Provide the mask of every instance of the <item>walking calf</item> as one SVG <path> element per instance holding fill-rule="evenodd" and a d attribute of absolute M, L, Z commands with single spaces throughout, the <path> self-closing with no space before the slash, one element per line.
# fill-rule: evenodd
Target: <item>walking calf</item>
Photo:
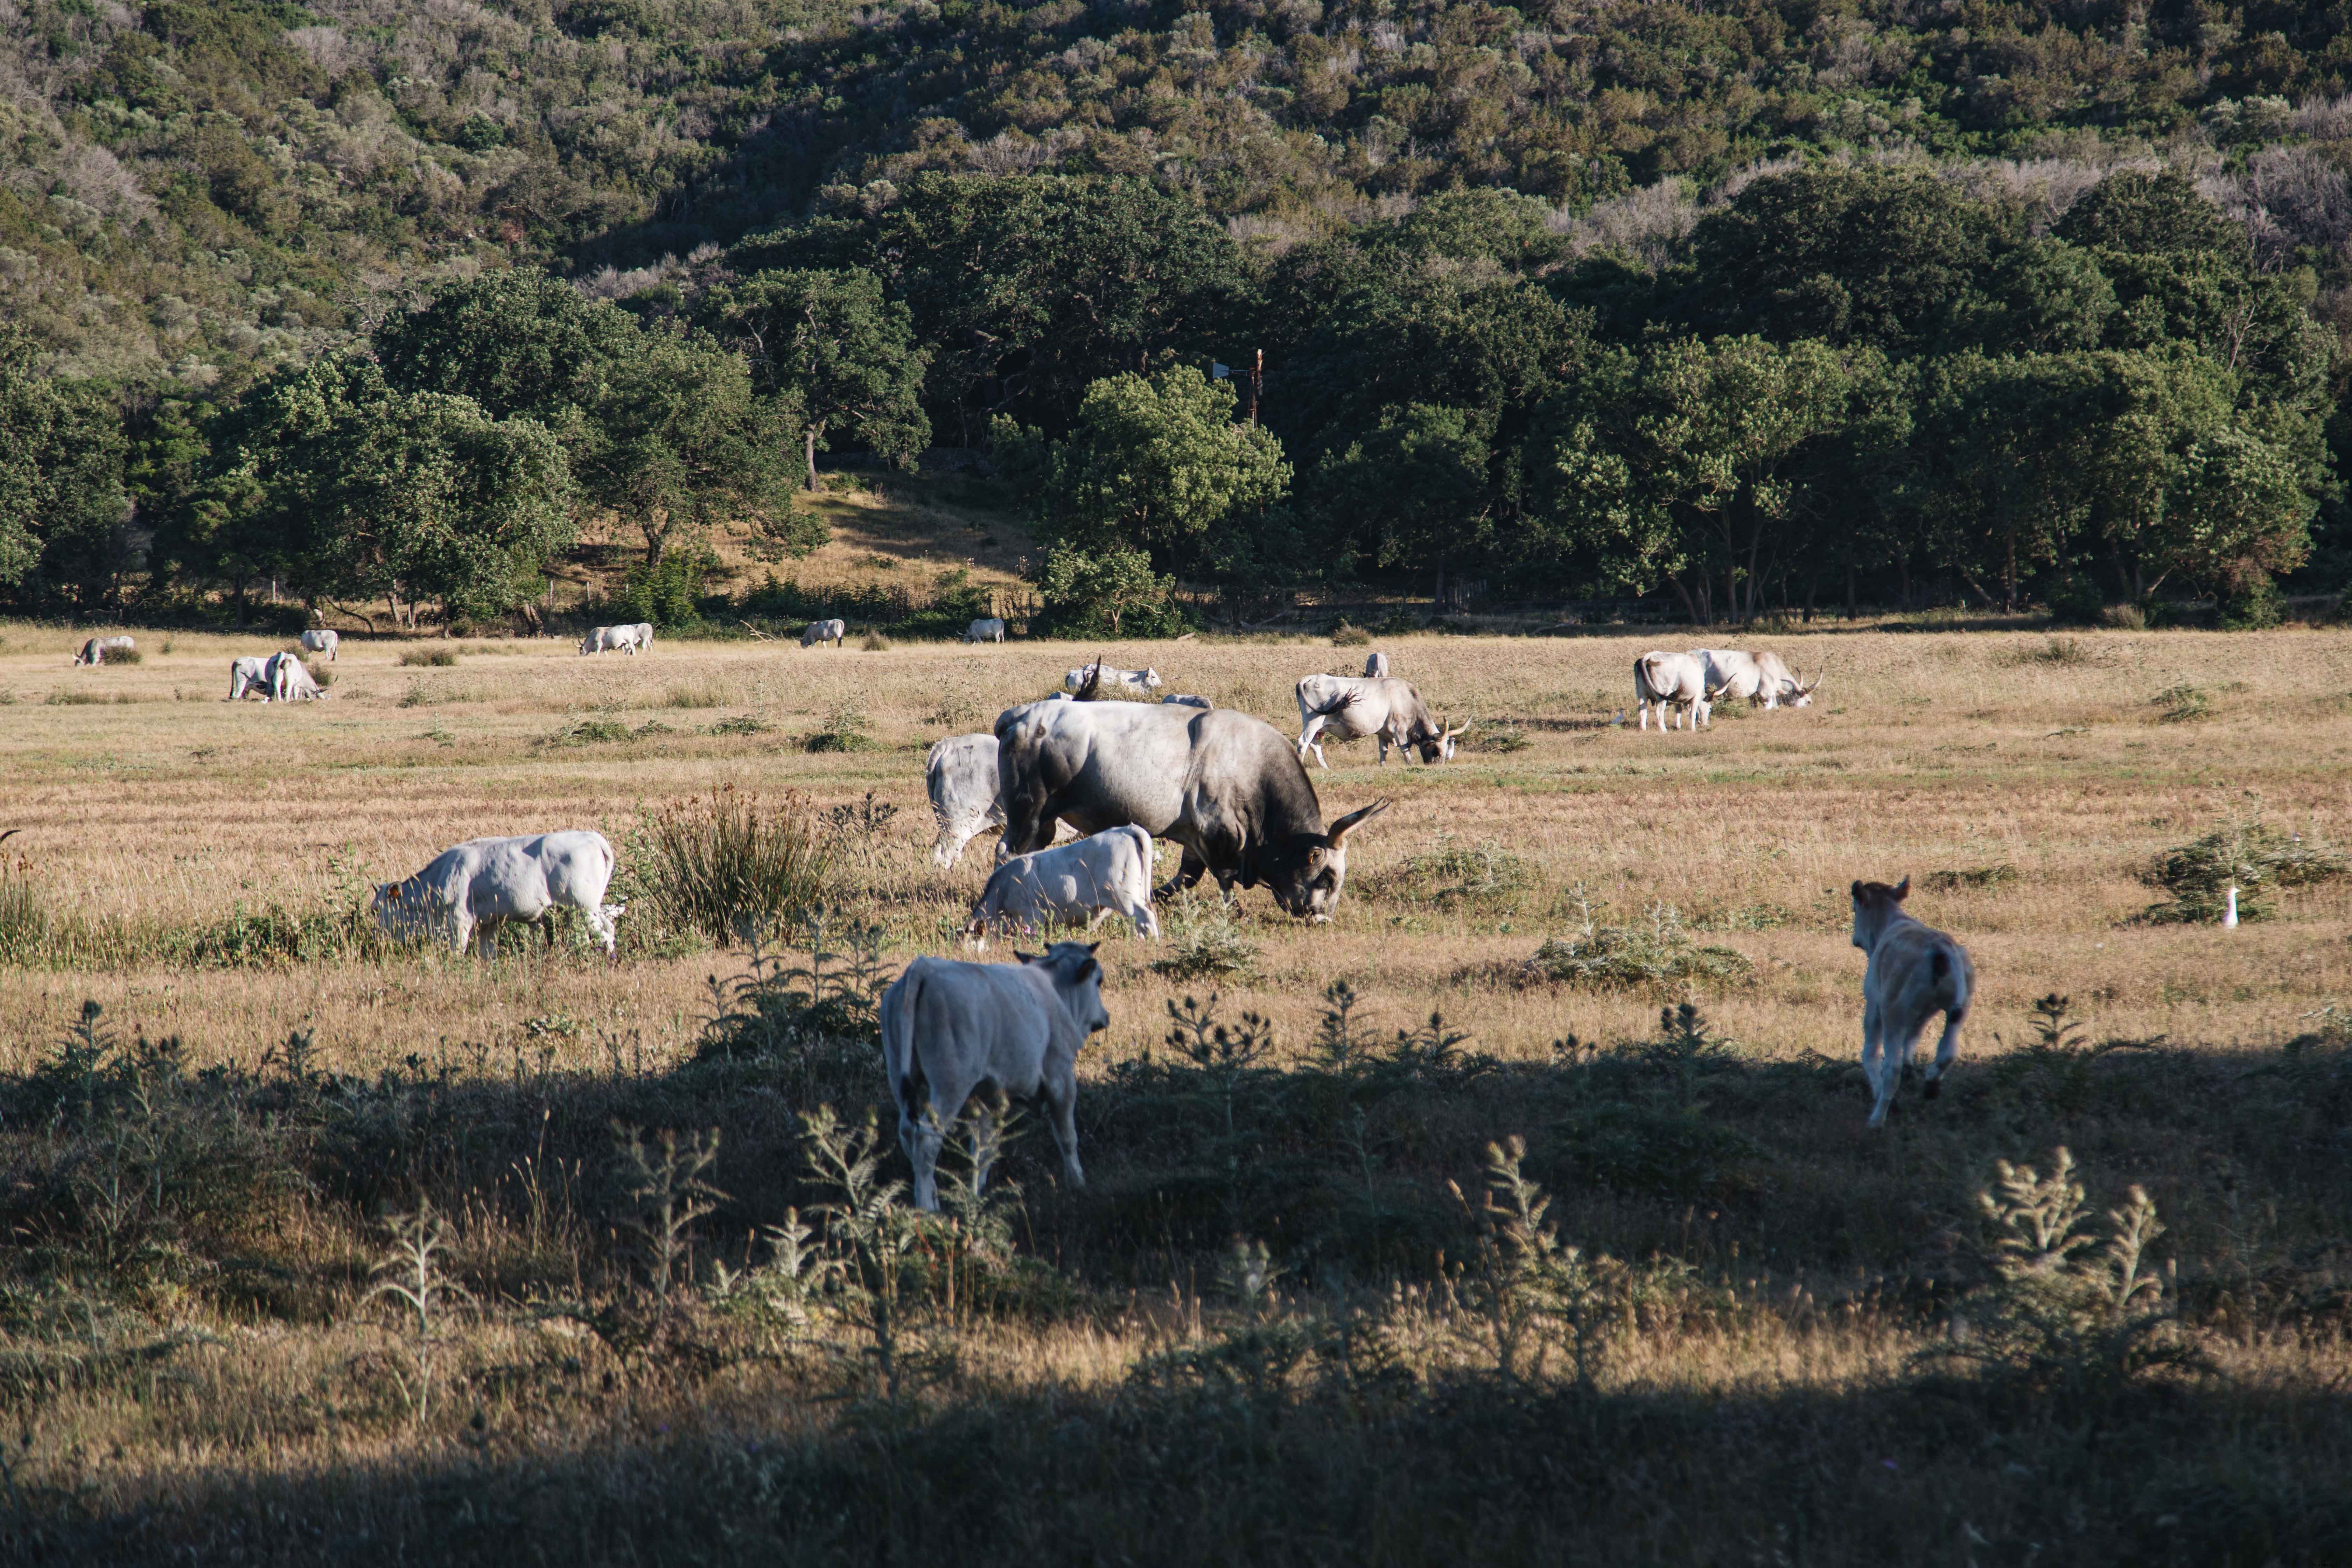
<path fill-rule="evenodd" d="M 1946 1020 L 1934 1062 L 1925 1069 L 1925 1097 L 1932 1099 L 1939 1092 L 1940 1077 L 1958 1055 L 1961 1031 L 1973 994 L 1974 969 L 1966 950 L 1954 939 L 1918 921 L 1901 908 L 1910 886 L 1907 877 L 1898 885 L 1857 881 L 1852 883 L 1853 944 L 1868 954 L 1864 976 L 1862 1067 L 1874 1091 L 1869 1127 L 1880 1127 L 1895 1098 L 1902 1074 L 1927 1024 L 1939 1011 Z"/>

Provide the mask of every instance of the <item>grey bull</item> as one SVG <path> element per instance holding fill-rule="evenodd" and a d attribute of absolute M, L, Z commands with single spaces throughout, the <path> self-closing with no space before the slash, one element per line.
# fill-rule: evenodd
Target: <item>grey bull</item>
<path fill-rule="evenodd" d="M 845 637 L 845 622 L 838 618 L 812 621 L 804 629 L 800 639 L 800 646 L 804 648 L 820 644 L 826 644 L 838 648 Z"/>
<path fill-rule="evenodd" d="M 898 1137 L 913 1168 L 913 1200 L 922 1209 L 938 1209 L 936 1164 L 945 1134 L 977 1089 L 992 1089 L 977 1115 L 993 1127 L 998 1096 L 1043 1102 L 1071 1186 L 1085 1186 L 1075 1125 L 1076 1061 L 1086 1040 L 1109 1024 L 1100 995 L 1102 972 L 1088 943 L 1057 942 L 1040 957 L 1021 953 L 1015 964 L 979 963 L 921 956 L 886 991 L 878 1008 L 886 1076 L 899 1114 Z M 974 1172 L 975 1191 L 985 1184 L 985 1169 Z M 994 1142 L 983 1129 L 982 1147 Z"/>
<path fill-rule="evenodd" d="M 1212 874 L 1228 899 L 1236 889 L 1264 885 L 1289 914 L 1328 921 L 1344 887 L 1349 834 L 1390 804 L 1381 798 L 1324 826 L 1319 802 L 1291 742 L 1263 721 L 1234 710 L 1047 700 L 1008 709 L 997 721 L 1000 802 L 1006 816 L 1003 852 L 1017 855 L 1046 847 L 1058 822 L 1067 821 L 1085 835 L 1130 824 L 1183 847 L 1182 861 L 1171 888 L 1187 888 Z"/>
<path fill-rule="evenodd" d="M 421 871 L 402 882 L 378 884 L 373 907 L 380 927 L 398 941 L 440 932 L 447 938 L 454 952 L 462 953 L 479 933 L 481 956 L 490 956 L 494 927 L 508 921 L 537 922 L 559 906 L 579 910 L 610 961 L 617 955 L 615 921 L 626 906 L 605 907 L 603 901 L 616 863 L 613 848 L 602 834 L 593 830 L 562 830 L 548 834 L 474 839 L 440 853 Z"/>

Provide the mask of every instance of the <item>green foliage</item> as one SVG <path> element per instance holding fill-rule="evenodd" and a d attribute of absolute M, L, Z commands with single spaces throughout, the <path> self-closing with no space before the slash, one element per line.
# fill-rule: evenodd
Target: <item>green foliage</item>
<path fill-rule="evenodd" d="M 763 806 L 757 797 L 724 784 L 705 796 L 684 799 L 654 810 L 641 823 L 652 864 L 641 868 L 654 919 L 672 931 L 694 931 L 721 948 L 750 939 L 753 932 L 794 919 L 822 900 L 832 872 L 830 852 L 804 798 L 791 791 L 774 806 Z"/>
<path fill-rule="evenodd" d="M 2257 821 L 2231 823 L 2164 852 L 2140 874 L 2142 881 L 2167 893 L 2170 901 L 2151 907 L 2142 918 L 2159 923 L 2217 923 L 2224 918 L 2228 889 L 2234 885 L 2241 921 L 2265 920 L 2276 915 L 2273 889 L 2314 886 L 2352 874 L 2352 860 L 2342 852 Z"/>
<path fill-rule="evenodd" d="M 459 656 L 455 650 L 443 648 L 428 648 L 404 650 L 395 662 L 400 668 L 454 668 L 459 663 Z"/>
<path fill-rule="evenodd" d="M 120 419 L 94 394 L 38 374 L 37 344 L 20 323 L 0 318 L 0 586 L 36 600 L 55 595 L 85 608 L 116 603 L 132 562 L 130 503 L 124 482 L 125 441 Z"/>
<path fill-rule="evenodd" d="M 717 564 L 716 555 L 698 541 L 693 549 L 667 551 L 657 563 L 634 563 L 625 574 L 622 586 L 612 601 L 613 612 L 626 624 L 648 623 L 666 630 L 696 626 L 702 620 L 698 606 L 705 574 Z"/>
<path fill-rule="evenodd" d="M 1540 979 L 1606 990 L 1652 988 L 1705 983 L 1729 984 L 1745 981 L 1754 971 L 1750 962 L 1733 949 L 1693 943 L 1675 906 L 1653 904 L 1641 921 L 1630 924 L 1601 924 L 1595 917 L 1593 905 L 1579 891 L 1580 930 L 1567 937 L 1548 939 L 1528 962 L 1529 973 Z"/>
<path fill-rule="evenodd" d="M 2149 1048 L 2161 1043 L 2161 1037 L 2151 1040 L 2111 1038 L 2094 1046 L 2085 1039 L 2086 1026 L 2070 1016 L 2071 998 L 2053 993 L 2041 997 L 2034 1005 L 2033 1038 L 1995 1058 L 1992 1067 L 1995 1082 L 2054 1115 L 2078 1115 L 2091 1107 L 2097 1087 L 2092 1069 L 2100 1058 L 2117 1050 Z"/>
<path fill-rule="evenodd" d="M 772 270 L 760 272 L 713 293 L 704 308 L 721 331 L 741 345 L 762 388 L 796 410 L 803 433 L 807 484 L 815 488 L 814 454 L 835 427 L 848 430 L 879 454 L 907 468 L 929 442 L 930 427 L 919 398 L 929 355 L 916 344 L 910 314 L 904 301 L 886 300 L 877 278 L 860 268 L 839 270 Z"/>
<path fill-rule="evenodd" d="M 1184 622 L 1173 601 L 1175 578 L 1156 575 L 1147 552 L 1110 546 L 1091 552 L 1058 543 L 1047 556 L 1038 580 L 1045 614 L 1043 629 L 1062 637 L 1167 637 L 1181 629 Z"/>
<path fill-rule="evenodd" d="M 1173 980 L 1185 981 L 1247 974 L 1254 970 L 1259 948 L 1244 935 L 1230 907 L 1221 900 L 1198 899 L 1164 904 L 1160 913 L 1169 950 L 1149 965 L 1153 973 Z"/>

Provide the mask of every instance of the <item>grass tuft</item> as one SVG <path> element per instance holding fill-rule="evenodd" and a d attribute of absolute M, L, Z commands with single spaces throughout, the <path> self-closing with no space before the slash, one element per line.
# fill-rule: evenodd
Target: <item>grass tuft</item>
<path fill-rule="evenodd" d="M 1627 990 L 1685 985 L 1694 983 L 1729 984 L 1745 982 L 1754 973 L 1751 962 L 1732 948 L 1692 942 L 1675 905 L 1654 903 L 1638 922 L 1603 925 L 1594 919 L 1594 904 L 1579 894 L 1583 914 L 1582 929 L 1570 937 L 1547 940 L 1528 962 L 1528 970 L 1534 978 L 1601 990 Z"/>
<path fill-rule="evenodd" d="M 429 649 L 411 649 L 401 654 L 396 662 L 402 668 L 454 668 L 460 662 L 457 653 L 450 649 L 433 648 Z"/>
<path fill-rule="evenodd" d="M 730 946 L 759 929 L 793 921 L 826 896 L 833 868 L 826 839 L 804 795 L 789 791 L 775 806 L 763 807 L 757 796 L 725 784 L 709 794 L 664 805 L 645 820 L 643 833 L 653 861 L 644 871 L 656 918 L 671 928 L 695 931 L 719 946 Z"/>
<path fill-rule="evenodd" d="M 2151 907 L 2142 917 L 2154 923 L 2220 923 L 2226 915 L 2229 888 L 2236 886 L 2238 914 L 2242 922 L 2273 919 L 2277 911 L 2272 894 L 2274 889 L 2314 886 L 2352 874 L 2352 860 L 2340 851 L 2259 822 L 2232 823 L 2166 851 L 2141 873 L 2141 880 L 2168 894 L 2169 901 Z"/>

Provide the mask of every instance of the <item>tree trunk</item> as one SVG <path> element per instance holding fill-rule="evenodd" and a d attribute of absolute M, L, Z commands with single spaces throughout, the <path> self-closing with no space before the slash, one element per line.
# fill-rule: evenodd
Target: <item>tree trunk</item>
<path fill-rule="evenodd" d="M 814 455 L 817 437 L 817 427 L 813 425 L 804 428 L 804 488 L 808 492 L 814 493 L 819 489 Z"/>

